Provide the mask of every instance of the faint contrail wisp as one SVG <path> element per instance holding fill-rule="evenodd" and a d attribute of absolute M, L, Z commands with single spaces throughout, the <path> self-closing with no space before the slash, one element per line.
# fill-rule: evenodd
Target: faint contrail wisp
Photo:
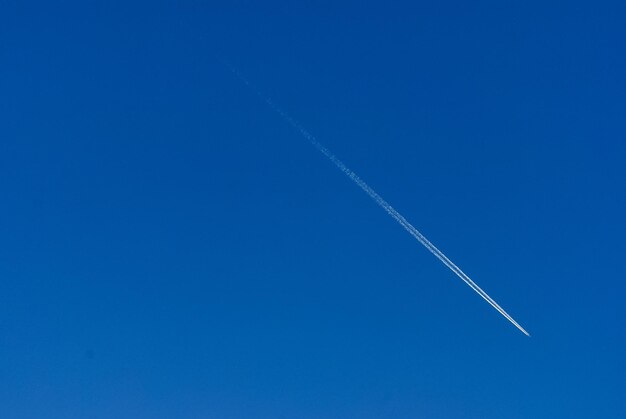
<path fill-rule="evenodd" d="M 387 202 L 355 173 L 350 169 L 324 146 L 310 133 L 301 125 L 278 106 L 268 97 L 264 95 L 249 82 L 238 70 L 228 63 L 223 62 L 242 82 L 250 88 L 271 108 L 293 127 L 319 151 L 325 156 L 340 170 L 356 184 L 395 220 L 409 233 L 416 239 L 453 272 L 502 315 L 527 336 L 531 335 L 520 325 L 485 292 L 456 265 L 435 246 Z"/>

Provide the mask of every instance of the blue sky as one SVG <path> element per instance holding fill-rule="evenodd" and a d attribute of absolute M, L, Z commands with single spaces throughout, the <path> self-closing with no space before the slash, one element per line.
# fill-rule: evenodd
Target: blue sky
<path fill-rule="evenodd" d="M 7 1 L 0 3 L 0 341 L 0 405 L 5 418 L 274 418 L 417 417 L 440 418 L 577 418 L 626 416 L 625 265 L 626 99 L 625 8 L 621 2 L 440 3 L 230 2 L 62 2 L 56 5 Z M 464 270 L 533 335 L 524 336 L 450 272 L 215 59 L 225 57 L 324 143 Z"/>

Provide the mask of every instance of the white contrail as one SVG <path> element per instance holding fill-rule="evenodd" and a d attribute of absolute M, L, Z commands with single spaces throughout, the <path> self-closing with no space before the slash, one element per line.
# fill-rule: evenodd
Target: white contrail
<path fill-rule="evenodd" d="M 274 103 L 271 99 L 260 92 L 235 68 L 228 63 L 224 63 L 241 81 L 257 93 L 259 97 L 293 127 L 319 151 L 331 161 L 340 170 L 356 184 L 381 207 L 408 232 L 469 286 L 500 313 L 522 332 L 527 336 L 531 335 L 520 325 L 485 292 L 421 233 L 354 172 L 350 169 L 324 146 L 310 133 L 295 120 Z"/>

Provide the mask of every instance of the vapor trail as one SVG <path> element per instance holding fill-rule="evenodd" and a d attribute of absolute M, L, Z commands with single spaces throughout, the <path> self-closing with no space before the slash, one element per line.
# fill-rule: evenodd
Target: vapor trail
<path fill-rule="evenodd" d="M 250 88 L 272 109 L 294 128 L 319 151 L 358 186 L 396 221 L 410 234 L 435 256 L 479 295 L 522 332 L 527 336 L 531 335 L 520 325 L 468 276 L 412 225 L 397 211 L 364 181 L 354 172 L 350 169 L 324 146 L 310 133 L 301 125 L 278 106 L 268 97 L 264 95 L 253 86 L 238 70 L 228 63 L 223 62 L 240 80 Z"/>

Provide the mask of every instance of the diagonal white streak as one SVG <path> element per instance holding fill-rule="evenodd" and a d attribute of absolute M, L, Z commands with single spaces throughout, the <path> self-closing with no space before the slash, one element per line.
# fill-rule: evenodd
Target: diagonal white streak
<path fill-rule="evenodd" d="M 274 103 L 271 99 L 262 94 L 236 69 L 227 63 L 224 63 L 241 81 L 257 93 L 258 96 L 271 108 L 293 127 L 319 151 L 333 163 L 340 170 L 358 186 L 396 221 L 410 234 L 435 256 L 479 295 L 522 332 L 527 336 L 531 335 L 520 325 L 500 306 L 468 276 L 433 244 L 386 201 L 354 172 L 350 169 L 324 146 L 310 133 L 295 120 Z"/>

